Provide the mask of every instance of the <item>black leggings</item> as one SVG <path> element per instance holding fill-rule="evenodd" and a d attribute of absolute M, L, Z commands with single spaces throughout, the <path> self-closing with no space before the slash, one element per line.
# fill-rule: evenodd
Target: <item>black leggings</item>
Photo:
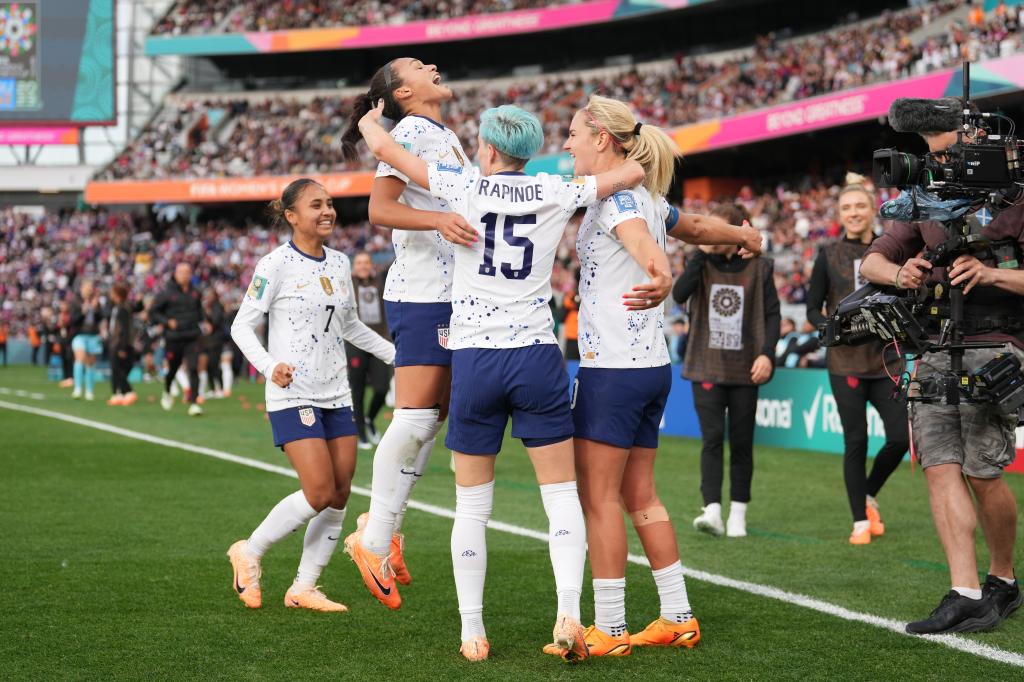
<path fill-rule="evenodd" d="M 120 394 L 124 395 L 132 392 L 132 388 L 128 381 L 128 377 L 132 369 L 134 363 L 133 352 L 127 349 L 125 358 L 119 357 L 118 352 L 113 350 L 110 355 L 112 392 L 115 394 Z"/>
<path fill-rule="evenodd" d="M 747 504 L 751 498 L 751 485 L 753 470 L 753 441 L 759 386 L 733 386 L 702 384 L 695 381 L 692 385 L 694 402 L 702 433 L 701 470 L 701 490 L 705 505 L 722 501 L 723 469 L 723 446 L 726 416 L 728 412 L 730 455 L 730 500 Z"/>
<path fill-rule="evenodd" d="M 390 368 L 381 360 L 369 353 L 346 343 L 345 347 L 348 360 L 348 377 L 352 393 L 354 418 L 360 440 L 366 441 L 366 419 L 373 421 L 384 405 L 390 384 Z M 368 383 L 373 390 L 373 397 L 368 411 L 364 415 L 365 391 Z"/>
<path fill-rule="evenodd" d="M 167 360 L 168 370 L 165 379 L 165 392 L 169 392 L 176 374 L 183 362 L 185 362 L 189 377 L 190 387 L 187 400 L 191 403 L 195 403 L 198 396 L 199 385 L 198 370 L 198 359 L 199 341 L 198 337 L 183 339 L 165 339 L 165 356 Z"/>
<path fill-rule="evenodd" d="M 62 362 L 62 373 L 65 380 L 73 378 L 73 370 L 74 358 L 70 339 L 60 342 L 60 354 Z"/>
<path fill-rule="evenodd" d="M 863 379 L 829 374 L 830 381 L 844 433 L 844 480 L 854 521 L 866 521 L 866 495 L 876 496 L 886 481 L 899 465 L 909 446 L 906 401 L 902 398 L 892 399 L 894 383 L 887 378 Z M 867 406 L 870 401 L 881 417 L 887 440 L 876 454 L 870 475 L 866 477 L 865 470 L 868 445 Z"/>

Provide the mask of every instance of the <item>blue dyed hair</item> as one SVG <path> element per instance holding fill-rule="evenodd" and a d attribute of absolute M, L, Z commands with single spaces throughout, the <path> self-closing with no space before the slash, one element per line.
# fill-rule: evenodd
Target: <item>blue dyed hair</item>
<path fill-rule="evenodd" d="M 505 156 L 525 161 L 533 156 L 543 145 L 543 132 L 540 122 L 535 115 L 513 105 L 504 105 L 488 109 L 480 116 L 480 137 Z"/>

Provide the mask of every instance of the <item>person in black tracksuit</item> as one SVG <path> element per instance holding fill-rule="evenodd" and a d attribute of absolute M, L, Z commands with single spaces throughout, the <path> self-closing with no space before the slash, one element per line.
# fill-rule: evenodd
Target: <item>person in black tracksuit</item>
<path fill-rule="evenodd" d="M 696 529 L 716 535 L 746 536 L 746 508 L 750 500 L 753 469 L 753 442 L 759 386 L 770 380 L 774 370 L 774 354 L 780 331 L 780 305 L 774 282 L 772 260 L 764 258 L 743 259 L 737 246 L 702 247 L 688 261 L 672 292 L 674 300 L 681 304 L 689 300 L 690 326 L 682 376 L 692 381 L 693 397 L 702 433 L 701 472 L 701 489 L 704 500 L 703 513 L 693 521 Z M 727 414 L 730 446 L 730 511 L 728 525 L 722 522 L 723 445 Z M 723 205 L 712 213 L 733 225 L 746 221 L 746 212 L 739 205 Z"/>
<path fill-rule="evenodd" d="M 226 329 L 225 324 L 225 312 L 217 293 L 211 288 L 204 297 L 203 306 L 204 318 L 209 325 L 200 342 L 201 354 L 199 359 L 201 394 L 211 389 L 218 395 L 223 395 L 223 384 L 220 361 L 224 346 L 225 334 Z"/>
<path fill-rule="evenodd" d="M 112 305 L 109 312 L 108 333 L 107 339 L 111 370 L 112 398 L 108 401 L 108 405 L 129 405 L 136 401 L 135 394 L 128 380 L 134 361 L 134 350 L 133 346 L 134 336 L 132 307 L 128 300 L 128 288 L 121 284 L 115 284 L 111 290 Z"/>
<path fill-rule="evenodd" d="M 346 355 L 348 359 L 348 376 L 353 398 L 353 411 L 358 433 L 360 449 L 367 449 L 380 440 L 373 422 L 384 404 L 391 380 L 391 367 L 372 354 L 345 342 Z M 386 339 L 391 339 L 384 313 L 383 295 L 386 272 L 375 273 L 370 253 L 360 252 L 352 260 L 352 282 L 357 304 L 358 318 L 371 329 Z M 364 411 L 364 397 L 367 384 L 373 389 L 373 396 L 368 410 Z"/>
<path fill-rule="evenodd" d="M 191 284 L 192 267 L 183 261 L 176 266 L 173 278 L 165 290 L 156 297 L 150 309 L 150 322 L 163 327 L 166 360 L 168 367 L 165 379 L 165 388 L 161 403 L 165 410 L 170 410 L 174 404 L 169 389 L 183 361 L 188 371 L 191 389 L 188 393 L 189 414 L 193 416 L 202 414 L 202 410 L 196 402 L 199 388 L 198 367 L 198 353 L 201 334 L 200 326 L 204 319 L 200 294 Z"/>
<path fill-rule="evenodd" d="M 875 498 L 888 478 L 900 464 L 909 446 L 906 402 L 887 375 L 885 362 L 895 369 L 900 363 L 893 348 L 887 357 L 882 341 L 873 341 L 859 346 L 839 346 L 828 349 L 827 358 L 830 382 L 843 429 L 844 447 L 844 479 L 854 523 L 849 542 L 858 545 L 870 543 L 872 536 L 882 536 L 884 528 Z M 873 192 L 860 183 L 861 178 L 852 174 L 838 201 L 839 220 L 844 229 L 844 239 L 821 248 L 814 265 L 807 302 L 807 317 L 815 326 L 826 322 L 823 305 L 833 312 L 841 300 L 866 283 L 859 275 L 860 263 L 874 238 L 874 217 L 876 202 Z M 876 455 L 869 477 L 865 474 L 868 440 L 867 406 L 869 402 L 876 408 L 884 426 L 886 441 Z"/>

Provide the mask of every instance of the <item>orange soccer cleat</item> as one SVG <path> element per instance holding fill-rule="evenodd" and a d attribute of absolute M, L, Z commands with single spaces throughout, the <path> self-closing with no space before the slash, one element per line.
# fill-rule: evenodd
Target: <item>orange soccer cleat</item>
<path fill-rule="evenodd" d="M 853 545 L 863 545 L 870 544 L 872 539 L 872 534 L 870 528 L 865 528 L 858 531 L 855 526 L 849 538 L 849 543 Z"/>
<path fill-rule="evenodd" d="M 594 626 L 590 626 L 584 630 L 584 640 L 590 656 L 625 656 L 631 654 L 631 647 L 630 636 L 628 632 L 619 637 L 611 636 Z M 544 654 L 561 655 L 561 649 L 553 643 L 546 645 L 543 649 Z"/>
<path fill-rule="evenodd" d="M 870 534 L 873 536 L 883 536 L 885 531 L 885 527 L 881 518 L 877 502 L 869 500 L 866 505 L 866 510 L 867 518 L 870 524 Z"/>
<path fill-rule="evenodd" d="M 122 395 L 117 394 L 112 396 L 106 403 L 109 406 L 120 406 L 125 405 L 124 398 Z"/>
<path fill-rule="evenodd" d="M 357 530 L 345 538 L 344 545 L 344 550 L 352 559 L 359 569 L 365 585 L 375 598 L 390 609 L 397 610 L 401 605 L 401 600 L 394 577 L 394 572 L 391 566 L 389 556 L 382 558 L 362 546 L 361 538 L 362 531 Z"/>
<path fill-rule="evenodd" d="M 291 608 L 302 608 L 324 612 L 344 612 L 348 610 L 346 605 L 331 600 L 325 596 L 318 586 L 313 588 L 303 588 L 293 585 L 286 593 L 284 600 L 285 606 Z"/>
<path fill-rule="evenodd" d="M 568 615 L 562 614 L 557 617 L 553 632 L 553 643 L 544 648 L 545 653 L 551 653 L 561 656 L 567 663 L 574 663 L 584 660 L 590 656 L 586 639 L 586 633 L 579 621 Z"/>
<path fill-rule="evenodd" d="M 390 556 L 390 561 L 396 582 L 403 585 L 409 585 L 412 579 L 404 560 L 404 534 L 395 531 L 392 536 Z M 357 517 L 357 530 L 362 531 L 365 527 L 368 521 L 368 513 L 364 512 Z"/>
<path fill-rule="evenodd" d="M 460 653 L 468 660 L 474 662 L 484 661 L 488 658 L 489 652 L 489 643 L 486 638 L 479 636 L 475 636 L 470 639 L 463 641 L 460 647 Z"/>
<path fill-rule="evenodd" d="M 659 618 L 651 623 L 641 632 L 630 637 L 631 645 L 636 646 L 679 646 L 691 648 L 697 645 L 700 640 L 700 631 L 698 621 L 694 618 L 682 623 L 676 623 L 663 618 Z"/>
<path fill-rule="evenodd" d="M 246 606 L 250 608 L 260 608 L 262 603 L 260 580 L 261 574 L 261 566 L 259 560 L 251 557 L 245 553 L 244 548 L 246 541 L 240 540 L 231 545 L 227 554 L 232 565 L 234 574 L 233 583 L 233 589 Z"/>
<path fill-rule="evenodd" d="M 134 404 L 137 400 L 137 396 L 135 392 L 131 392 L 124 395 L 121 404 L 126 406 Z"/>

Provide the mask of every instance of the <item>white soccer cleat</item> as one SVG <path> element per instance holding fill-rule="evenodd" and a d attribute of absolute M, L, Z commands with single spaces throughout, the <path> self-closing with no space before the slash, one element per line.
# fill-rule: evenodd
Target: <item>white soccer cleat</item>
<path fill-rule="evenodd" d="M 707 507 L 704 507 L 703 513 L 694 519 L 693 525 L 696 530 L 718 537 L 725 533 L 725 527 L 720 513 L 709 512 Z"/>
<path fill-rule="evenodd" d="M 71 398 L 77 400 L 81 398 L 82 396 L 82 390 L 79 388 L 75 388 L 71 394 Z"/>
<path fill-rule="evenodd" d="M 187 412 L 188 416 L 199 416 L 203 414 L 203 408 L 199 405 L 193 402 L 190 406 Z"/>
<path fill-rule="evenodd" d="M 95 399 L 94 393 L 90 391 L 87 391 L 84 396 L 85 401 L 94 401 Z"/>
<path fill-rule="evenodd" d="M 726 533 L 727 537 L 746 537 L 747 535 L 745 517 L 734 514 L 730 514 L 726 527 Z"/>
<path fill-rule="evenodd" d="M 167 392 L 164 392 L 161 397 L 160 402 L 161 407 L 166 411 L 170 411 L 173 407 L 174 402 L 174 398 L 172 394 Z"/>

